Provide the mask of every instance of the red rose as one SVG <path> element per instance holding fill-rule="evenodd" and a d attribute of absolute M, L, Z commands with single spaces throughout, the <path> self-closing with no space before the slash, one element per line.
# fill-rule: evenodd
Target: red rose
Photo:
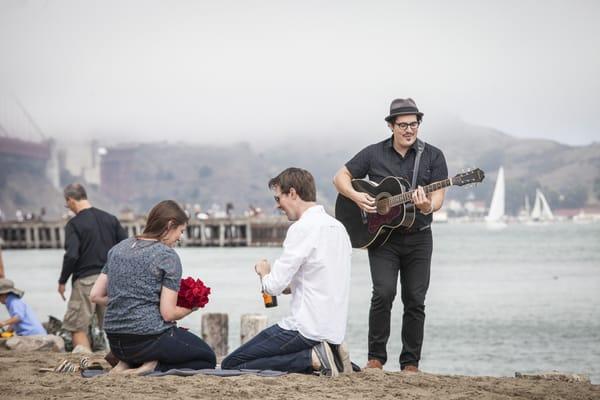
<path fill-rule="evenodd" d="M 178 295 L 177 306 L 191 309 L 200 307 L 201 308 L 205 306 L 209 301 L 208 296 L 211 292 L 210 288 L 205 286 L 203 282 L 199 279 L 194 280 L 193 278 L 189 277 L 181 280 Z"/>

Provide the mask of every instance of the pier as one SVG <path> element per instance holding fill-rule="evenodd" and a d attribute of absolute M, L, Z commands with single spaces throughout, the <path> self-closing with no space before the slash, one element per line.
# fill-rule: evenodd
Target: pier
<path fill-rule="evenodd" d="M 199 220 L 195 219 L 189 221 L 186 232 L 179 245 L 183 247 L 223 247 L 280 246 L 290 224 L 284 217 L 241 218 L 214 218 Z M 58 221 L 42 221 L 4 222 L 0 223 L 0 236 L 3 240 L 3 249 L 59 249 L 64 248 L 66 219 Z M 121 221 L 129 236 L 134 236 L 142 233 L 145 225 L 145 219 L 140 219 L 135 220 Z"/>

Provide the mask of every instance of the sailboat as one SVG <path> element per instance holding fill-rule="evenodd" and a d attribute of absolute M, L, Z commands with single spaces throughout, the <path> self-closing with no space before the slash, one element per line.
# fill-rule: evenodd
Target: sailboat
<path fill-rule="evenodd" d="M 484 218 L 489 228 L 502 228 L 506 227 L 505 206 L 505 190 L 504 171 L 502 165 L 498 171 L 497 178 L 488 215 Z"/>
<path fill-rule="evenodd" d="M 536 189 L 536 195 L 533 209 L 530 216 L 533 222 L 546 222 L 554 220 L 554 216 L 545 197 L 540 189 Z"/>
<path fill-rule="evenodd" d="M 524 208 L 520 210 L 517 220 L 520 222 L 529 222 L 531 219 L 531 209 L 530 205 L 529 198 L 526 194 L 524 200 Z"/>

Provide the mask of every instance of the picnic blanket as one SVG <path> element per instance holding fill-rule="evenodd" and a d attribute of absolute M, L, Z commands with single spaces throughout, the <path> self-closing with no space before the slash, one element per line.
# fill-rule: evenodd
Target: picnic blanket
<path fill-rule="evenodd" d="M 203 369 L 199 370 L 187 369 L 172 369 L 164 372 L 154 371 L 143 375 L 146 376 L 156 377 L 167 376 L 182 376 L 205 375 L 227 377 L 245 375 L 253 375 L 265 377 L 275 377 L 285 375 L 288 373 L 287 372 L 268 370 L 258 370 L 248 369 L 234 370 L 212 369 Z M 91 378 L 107 374 L 109 371 L 89 369 L 81 371 L 81 376 L 85 378 Z"/>

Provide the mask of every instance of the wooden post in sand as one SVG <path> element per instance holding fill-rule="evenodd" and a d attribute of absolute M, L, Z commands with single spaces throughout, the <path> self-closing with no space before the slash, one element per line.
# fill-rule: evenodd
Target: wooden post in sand
<path fill-rule="evenodd" d="M 267 316 L 259 314 L 243 314 L 241 317 L 240 334 L 240 338 L 242 346 L 243 345 L 255 336 L 261 331 L 267 327 Z"/>
<path fill-rule="evenodd" d="M 202 315 L 201 332 L 202 338 L 214 351 L 217 357 L 222 357 L 228 354 L 228 314 L 222 313 L 208 313 Z"/>

